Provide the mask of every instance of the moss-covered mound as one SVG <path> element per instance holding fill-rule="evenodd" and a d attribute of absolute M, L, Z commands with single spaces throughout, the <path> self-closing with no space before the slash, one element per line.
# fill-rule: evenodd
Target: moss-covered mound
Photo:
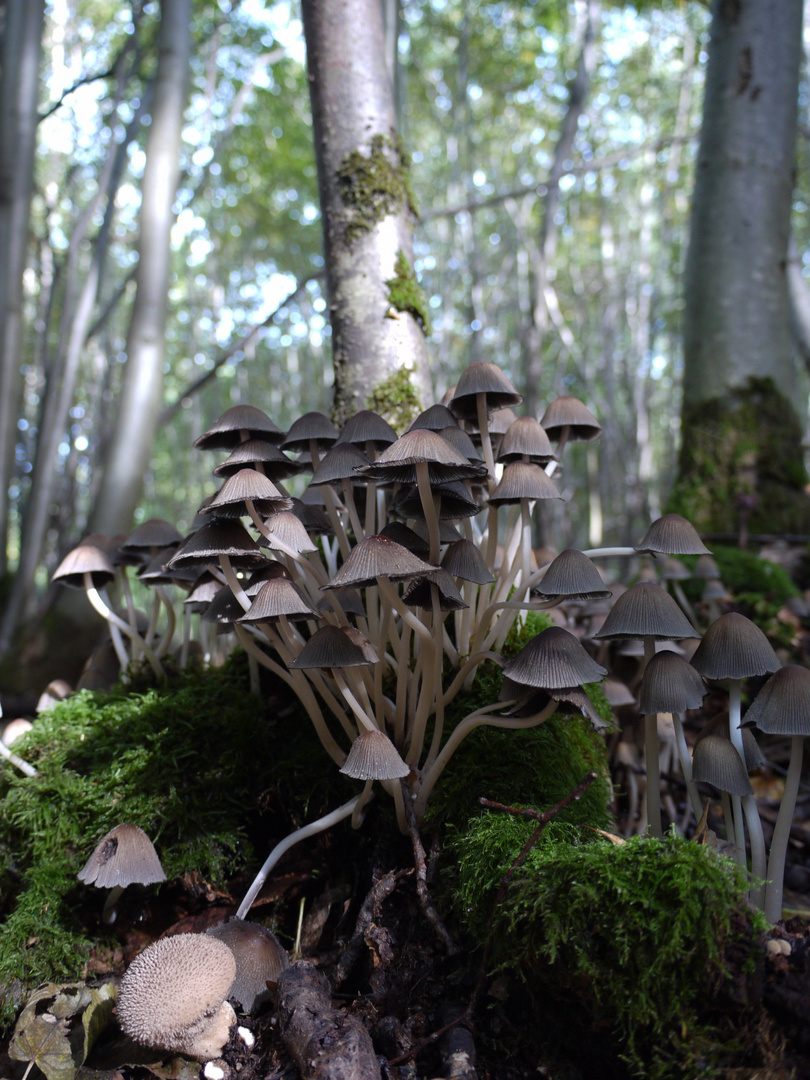
<path fill-rule="evenodd" d="M 576 1016 L 582 1033 L 603 1033 L 624 1057 L 632 1074 L 645 1077 L 710 1076 L 740 1045 L 717 1020 L 723 1012 L 743 1009 L 760 950 L 756 943 L 765 923 L 744 902 L 745 881 L 736 865 L 709 849 L 670 835 L 661 840 L 638 838 L 616 843 L 582 827 L 554 822 L 550 824 L 513 878 L 505 900 L 496 908 L 492 930 L 494 963 L 521 979 L 520 999 L 533 1011 L 538 1039 L 547 1039 L 554 1016 Z M 483 945 L 498 884 L 534 830 L 536 823 L 509 815 L 490 813 L 475 818 L 454 839 L 453 897 L 457 913 L 478 945 Z"/>
<path fill-rule="evenodd" d="M 306 717 L 291 713 L 282 720 L 268 714 L 248 690 L 247 665 L 239 656 L 223 668 L 191 673 L 141 693 L 123 691 L 104 696 L 83 692 L 38 718 L 31 733 L 14 746 L 17 754 L 37 767 L 38 777 L 29 779 L 6 764 L 0 772 L 0 1024 L 11 1020 L 22 985 L 81 978 L 92 942 L 75 915 L 84 894 L 75 877 L 97 840 L 122 820 L 141 826 L 155 842 L 169 880 L 193 871 L 215 887 L 223 887 L 234 874 L 254 868 L 266 855 L 268 837 L 345 800 L 354 791 L 321 748 Z"/>

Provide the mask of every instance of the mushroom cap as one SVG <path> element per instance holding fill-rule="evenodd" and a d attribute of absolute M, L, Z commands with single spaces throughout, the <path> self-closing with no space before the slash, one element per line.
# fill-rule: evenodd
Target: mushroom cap
<path fill-rule="evenodd" d="M 282 480 L 302 472 L 302 467 L 298 462 L 291 459 L 271 443 L 264 439 L 250 439 L 234 448 L 229 457 L 214 468 L 213 472 L 215 476 L 227 477 L 247 466 L 252 467 L 261 466 L 261 471 L 273 481 Z"/>
<path fill-rule="evenodd" d="M 439 403 L 435 403 L 419 414 L 409 426 L 407 430 L 426 429 L 441 433 L 443 429 L 450 427 L 458 428 L 456 417 L 446 405 Z"/>
<path fill-rule="evenodd" d="M 564 428 L 568 428 L 568 441 L 592 441 L 601 434 L 602 428 L 594 416 L 583 402 L 571 395 L 564 395 L 556 398 L 548 406 L 540 422 L 550 438 L 559 438 Z"/>
<path fill-rule="evenodd" d="M 751 729 L 743 722 L 741 728 L 745 765 L 748 772 L 764 769 L 768 767 L 768 763 Z M 697 737 L 695 745 L 703 739 L 712 735 L 719 735 L 726 739 L 730 738 L 730 728 L 729 713 L 725 712 L 718 715 L 707 722 Z"/>
<path fill-rule="evenodd" d="M 810 736 L 810 670 L 799 665 L 791 664 L 780 669 L 768 679 L 750 706 L 745 716 L 745 724 L 754 724 L 762 731 L 769 734 Z"/>
<path fill-rule="evenodd" d="M 541 581 L 531 591 L 547 597 L 562 595 L 570 599 L 592 600 L 609 598 L 612 594 L 603 581 L 595 564 L 583 552 L 570 548 L 560 553 L 548 565 Z"/>
<path fill-rule="evenodd" d="M 505 373 L 492 362 L 480 361 L 470 364 L 460 377 L 455 387 L 455 391 L 449 403 L 450 410 L 457 417 L 477 421 L 477 395 L 482 394 L 486 395 L 486 407 L 489 414 L 498 409 L 520 404 L 523 399 Z"/>
<path fill-rule="evenodd" d="M 239 919 L 233 919 L 223 925 L 207 930 L 207 934 L 225 943 L 232 952 L 236 962 L 236 976 L 229 994 L 249 1014 L 270 998 L 271 990 L 267 987 L 268 982 L 276 983 L 282 971 L 289 967 L 289 959 L 286 951 L 272 932 L 266 927 Z"/>
<path fill-rule="evenodd" d="M 238 520 L 214 518 L 189 535 L 166 566 L 171 569 L 188 566 L 204 567 L 211 563 L 216 563 L 220 555 L 226 555 L 236 568 L 254 568 L 263 564 L 267 561 L 258 544 Z"/>
<path fill-rule="evenodd" d="M 247 513 L 246 501 L 252 501 L 258 514 L 267 515 L 292 508 L 292 501 L 268 477 L 252 468 L 242 468 L 228 476 L 220 489 L 212 499 L 199 508 L 199 513 L 225 518 L 240 517 Z"/>
<path fill-rule="evenodd" d="M 97 887 L 108 889 L 136 884 L 146 885 L 165 881 L 166 877 L 152 842 L 141 828 L 132 824 L 123 823 L 116 826 L 101 839 L 77 877 L 85 884 L 93 884 Z"/>
<path fill-rule="evenodd" d="M 313 474 L 310 486 L 315 487 L 325 484 L 339 483 L 342 479 L 358 480 L 357 471 L 371 463 L 366 454 L 352 442 L 338 442 L 325 452 Z"/>
<path fill-rule="evenodd" d="M 242 623 L 253 623 L 267 621 L 284 616 L 295 619 L 300 618 L 321 620 L 322 616 L 312 604 L 303 591 L 292 581 L 282 575 L 262 582 L 250 608 L 234 621 Z"/>
<path fill-rule="evenodd" d="M 671 651 L 663 651 L 655 654 L 646 666 L 642 679 L 639 700 L 639 710 L 646 715 L 662 712 L 682 712 L 687 709 L 699 709 L 708 690 L 698 672 L 682 657 Z"/>
<path fill-rule="evenodd" d="M 385 419 L 375 412 L 366 409 L 360 411 L 348 419 L 341 430 L 337 442 L 348 442 L 363 446 L 370 443 L 378 450 L 387 446 L 396 441 L 397 433 Z"/>
<path fill-rule="evenodd" d="M 409 431 L 380 453 L 376 461 L 355 470 L 359 475 L 384 483 L 415 483 L 417 478 L 417 465 L 427 463 L 430 482 L 439 484 L 462 479 L 477 479 L 486 475 L 486 465 L 472 462 L 445 439 L 429 429 L 417 428 Z"/>
<path fill-rule="evenodd" d="M 356 587 L 374 585 L 378 578 L 389 578 L 395 581 L 407 580 L 430 572 L 436 568 L 423 561 L 399 544 L 385 536 L 373 535 L 364 538 L 354 547 L 333 579 L 322 588 L 327 589 L 347 586 Z"/>
<path fill-rule="evenodd" d="M 665 515 L 653 522 L 635 550 L 639 552 L 662 553 L 670 555 L 711 555 L 710 551 L 703 543 L 694 527 L 687 519 L 678 514 L 673 513 Z"/>
<path fill-rule="evenodd" d="M 505 464 L 518 460 L 525 460 L 544 465 L 556 459 L 548 434 L 535 418 L 524 416 L 516 419 L 505 432 L 501 441 L 497 457 L 498 461 Z"/>
<path fill-rule="evenodd" d="M 409 605 L 428 609 L 432 609 L 433 585 L 438 589 L 439 609 L 444 612 L 464 609 L 468 607 L 451 576 L 448 572 L 440 568 L 426 575 L 412 580 L 408 585 L 403 593 L 403 602 Z"/>
<path fill-rule="evenodd" d="M 231 450 L 241 442 L 246 441 L 242 436 L 242 432 L 248 432 L 248 438 L 259 438 L 276 445 L 283 440 L 284 434 L 262 410 L 250 405 L 237 405 L 228 409 L 212 424 L 210 428 L 194 441 L 194 446 L 199 449 L 226 449 Z"/>
<path fill-rule="evenodd" d="M 305 526 L 298 516 L 290 510 L 277 512 L 266 519 L 265 526 L 268 535 L 263 535 L 261 542 L 266 543 L 272 550 L 278 546 L 283 545 L 299 554 L 317 551 L 317 546 L 313 543 Z"/>
<path fill-rule="evenodd" d="M 310 442 L 314 439 L 320 449 L 334 444 L 338 438 L 338 432 L 330 420 L 323 414 L 317 411 L 312 411 L 304 414 L 294 421 L 281 445 L 283 450 L 309 450 Z"/>
<path fill-rule="evenodd" d="M 384 733 L 378 730 L 365 730 L 353 742 L 346 760 L 339 772 L 354 778 L 364 780 L 385 780 L 403 778 L 409 774 L 410 768 L 403 760 L 393 743 Z"/>
<path fill-rule="evenodd" d="M 635 585 L 619 596 L 600 630 L 593 636 L 597 639 L 652 637 L 659 640 L 670 639 L 696 638 L 700 636 L 675 602 L 664 589 L 653 583 L 642 582 Z"/>
<path fill-rule="evenodd" d="M 442 568 L 452 576 L 478 584 L 485 584 L 495 581 L 495 577 L 487 565 L 485 560 L 478 547 L 469 540 L 461 539 L 449 546 L 442 560 Z"/>
<path fill-rule="evenodd" d="M 492 506 L 518 503 L 523 499 L 532 500 L 562 498 L 557 486 L 539 465 L 532 462 L 514 461 L 505 466 L 502 477 L 488 500 Z"/>
<path fill-rule="evenodd" d="M 181 543 L 183 538 L 174 525 L 164 519 L 158 518 L 152 518 L 143 522 L 134 529 L 119 546 L 120 551 L 127 553 L 155 549 L 160 549 L 176 547 Z"/>
<path fill-rule="evenodd" d="M 753 790 L 745 767 L 736 749 L 730 740 L 720 735 L 708 735 L 695 744 L 692 765 L 692 780 L 710 783 L 719 789 L 741 797 L 752 794 Z"/>
<path fill-rule="evenodd" d="M 522 685 L 552 690 L 572 687 L 601 680 L 607 673 L 607 669 L 596 663 L 572 634 L 562 627 L 552 626 L 535 635 L 503 669 L 504 677 Z"/>
<path fill-rule="evenodd" d="M 374 646 L 360 631 L 350 627 L 342 627 L 326 624 L 316 631 L 288 667 L 295 669 L 319 669 L 367 666 L 376 663 L 379 657 Z"/>
<path fill-rule="evenodd" d="M 204 934 L 182 934 L 159 940 L 148 946 L 132 963 L 124 975 L 119 986 L 116 1010 L 122 1029 L 134 1040 L 148 1046 L 182 1053 L 203 1061 L 219 1056 L 227 1040 L 230 1027 L 235 1021 L 235 1014 L 226 1000 L 236 975 L 236 961 L 230 948 L 223 942 Z"/>
<path fill-rule="evenodd" d="M 82 543 L 68 552 L 53 574 L 51 580 L 72 587 L 85 588 L 85 573 L 90 573 L 94 587 L 100 588 L 112 581 L 115 577 L 115 569 L 110 559 L 104 551 L 92 544 Z"/>
<path fill-rule="evenodd" d="M 709 625 L 691 661 L 696 670 L 707 679 L 741 679 L 775 672 L 781 667 L 781 663 L 762 630 L 746 617 L 736 612 L 730 612 L 719 617 Z"/>

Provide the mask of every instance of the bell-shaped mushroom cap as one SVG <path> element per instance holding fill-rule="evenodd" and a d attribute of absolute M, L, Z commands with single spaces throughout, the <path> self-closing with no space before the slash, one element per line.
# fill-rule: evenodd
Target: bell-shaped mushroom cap
<path fill-rule="evenodd" d="M 95 588 L 103 587 L 115 578 L 115 568 L 106 553 L 96 546 L 84 543 L 71 550 L 61 562 L 52 576 L 52 581 L 58 581 L 64 585 L 77 588 L 85 588 L 85 575 L 89 573 Z"/>
<path fill-rule="evenodd" d="M 440 520 L 457 520 L 476 516 L 482 508 L 461 481 L 431 485 L 432 494 L 439 499 L 438 515 Z M 413 485 L 409 488 L 404 488 L 391 500 L 390 512 L 404 519 L 425 519 L 424 507 L 417 486 Z"/>
<path fill-rule="evenodd" d="M 402 778 L 408 775 L 410 770 L 389 738 L 383 732 L 376 730 L 366 730 L 361 733 L 353 743 L 346 760 L 339 772 L 354 778 L 364 780 L 388 780 Z"/>
<path fill-rule="evenodd" d="M 360 631 L 350 627 L 338 627 L 328 623 L 316 631 L 288 666 L 294 669 L 319 669 L 367 666 L 377 662 L 379 658 L 376 648 Z"/>
<path fill-rule="evenodd" d="M 453 414 L 457 417 L 475 421 L 477 417 L 477 396 L 484 393 L 488 414 L 498 409 L 520 404 L 523 399 L 504 372 L 493 363 L 486 361 L 479 361 L 469 365 L 459 379 L 449 405 Z"/>
<path fill-rule="evenodd" d="M 330 420 L 322 413 L 315 411 L 306 413 L 297 419 L 291 426 L 286 437 L 280 445 L 283 450 L 308 450 L 313 439 L 321 449 L 332 445 L 338 440 L 338 432 Z"/>
<path fill-rule="evenodd" d="M 568 428 L 568 441 L 592 441 L 600 435 L 602 428 L 592 413 L 578 398 L 568 395 L 563 395 L 552 401 L 547 408 L 540 422 L 550 438 L 559 438 L 564 428 Z"/>
<path fill-rule="evenodd" d="M 686 580 L 691 578 L 692 574 L 688 567 L 682 562 L 674 556 L 668 556 L 664 561 L 661 571 L 661 577 L 666 581 L 673 581 Z"/>
<path fill-rule="evenodd" d="M 810 670 L 799 665 L 791 664 L 780 669 L 768 679 L 750 706 L 745 716 L 745 724 L 754 724 L 762 731 L 769 734 L 796 736 L 810 736 Z"/>
<path fill-rule="evenodd" d="M 343 479 L 358 480 L 358 470 L 369 464 L 369 460 L 365 453 L 350 441 L 336 444 L 326 451 L 313 475 L 310 486 L 315 487 L 325 484 L 339 483 Z"/>
<path fill-rule="evenodd" d="M 313 543 L 303 523 L 292 511 L 288 510 L 273 514 L 265 520 L 266 535 L 263 536 L 263 541 L 272 549 L 278 548 L 282 545 L 298 554 L 314 552 L 318 547 Z"/>
<path fill-rule="evenodd" d="M 225 943 L 232 952 L 236 962 L 236 976 L 228 996 L 236 1000 L 247 1013 L 252 1013 L 272 995 L 267 983 L 276 983 L 280 975 L 289 965 L 289 959 L 286 951 L 273 933 L 266 927 L 239 919 L 235 919 L 220 926 L 206 930 L 207 934 Z"/>
<path fill-rule="evenodd" d="M 99 888 L 111 889 L 136 884 L 146 885 L 166 881 L 166 876 L 152 842 L 137 825 L 123 823 L 116 826 L 103 837 L 77 876 L 85 884 L 93 884 Z"/>
<path fill-rule="evenodd" d="M 121 551 L 127 553 L 177 547 L 181 543 L 183 538 L 173 524 L 161 518 L 151 518 L 139 525 L 118 545 Z"/>
<path fill-rule="evenodd" d="M 542 579 L 532 591 L 546 597 L 564 596 L 570 599 L 591 600 L 611 598 L 611 591 L 607 589 L 594 563 L 584 553 L 570 547 L 557 555 L 547 567 Z"/>
<path fill-rule="evenodd" d="M 671 651 L 662 651 L 654 655 L 646 666 L 642 680 L 639 699 L 639 709 L 645 716 L 661 712 L 682 712 L 687 709 L 699 709 L 708 691 L 699 674 L 684 658 Z"/>
<path fill-rule="evenodd" d="M 505 432 L 501 441 L 497 457 L 498 462 L 507 464 L 513 461 L 526 460 L 542 465 L 557 459 L 547 433 L 537 420 L 532 417 L 518 417 Z"/>
<path fill-rule="evenodd" d="M 440 610 L 445 612 L 450 611 L 460 610 L 468 607 L 451 576 L 444 570 L 439 568 L 424 576 L 413 580 L 407 587 L 402 595 L 403 602 L 409 605 L 428 609 L 432 608 L 432 585 L 437 588 Z"/>
<path fill-rule="evenodd" d="M 408 432 L 380 453 L 377 460 L 356 470 L 358 474 L 382 483 L 416 483 L 418 463 L 427 464 L 431 483 L 445 483 L 455 480 L 480 478 L 486 474 L 486 465 L 472 462 L 441 436 L 427 429 L 415 429 Z"/>
<path fill-rule="evenodd" d="M 319 611 L 334 611 L 338 607 L 347 615 L 366 616 L 366 609 L 361 597 L 357 590 L 349 588 L 335 589 L 318 599 L 316 606 Z"/>
<path fill-rule="evenodd" d="M 485 560 L 478 547 L 467 539 L 461 539 L 449 546 L 442 560 L 442 569 L 454 577 L 477 584 L 486 584 L 495 581 L 495 577 L 487 565 Z"/>
<path fill-rule="evenodd" d="M 559 689 L 572 687 L 601 680 L 607 673 L 607 669 L 596 663 L 572 634 L 563 628 L 554 626 L 546 629 L 533 637 L 503 669 L 504 676 L 521 685 L 547 689 Z"/>
<path fill-rule="evenodd" d="M 700 674 L 709 679 L 741 679 L 775 672 L 781 667 L 781 663 L 762 630 L 746 617 L 735 611 L 721 616 L 710 624 L 690 662 Z"/>
<path fill-rule="evenodd" d="M 745 726 L 745 720 L 741 727 L 745 766 L 748 772 L 765 769 L 769 764 L 762 751 L 751 729 Z M 696 745 L 703 739 L 717 734 L 725 739 L 730 739 L 729 713 L 725 712 L 716 716 L 706 723 L 696 740 Z"/>
<path fill-rule="evenodd" d="M 699 557 L 693 570 L 693 576 L 706 579 L 721 579 L 721 574 L 717 562 L 710 554 Z"/>
<path fill-rule="evenodd" d="M 515 461 L 505 466 L 502 477 L 489 499 L 490 504 L 497 505 L 515 504 L 524 499 L 533 500 L 554 498 L 558 499 L 563 498 L 555 484 L 540 466 L 531 462 Z"/>
<path fill-rule="evenodd" d="M 609 676 L 601 684 L 601 688 L 608 702 L 612 708 L 618 708 L 626 706 L 636 706 L 636 698 L 625 682 Z"/>
<path fill-rule="evenodd" d="M 250 405 L 237 405 L 225 411 L 208 430 L 195 440 L 194 447 L 201 449 L 232 449 L 248 438 L 259 438 L 277 445 L 283 440 L 284 434 L 262 410 Z"/>
<path fill-rule="evenodd" d="M 419 534 L 403 522 L 397 521 L 391 521 L 386 524 L 379 534 L 404 547 L 419 558 L 426 559 L 429 553 L 429 544 L 426 537 Z"/>
<path fill-rule="evenodd" d="M 273 620 L 283 616 L 293 619 L 321 619 L 321 615 L 303 592 L 293 581 L 280 576 L 263 582 L 250 607 L 237 621 L 241 623 L 253 623 Z"/>
<path fill-rule="evenodd" d="M 253 568 L 263 564 L 267 561 L 258 544 L 238 520 L 215 518 L 188 536 L 167 565 L 171 569 L 189 566 L 204 567 L 211 563 L 216 563 L 220 555 L 227 556 L 235 567 L 244 568 Z"/>
<path fill-rule="evenodd" d="M 660 553 L 671 555 L 704 555 L 711 554 L 709 550 L 703 543 L 691 523 L 681 515 L 672 513 L 663 516 L 651 524 L 645 535 L 635 550 L 639 552 Z"/>
<path fill-rule="evenodd" d="M 548 690 L 535 688 L 522 685 L 508 678 L 504 678 L 498 697 L 500 701 L 516 700 L 516 705 L 503 711 L 505 716 L 527 716 L 536 714 L 546 707 L 553 698 L 558 702 L 557 712 L 562 715 L 580 714 L 589 721 L 594 731 L 601 733 L 607 731 L 609 726 L 602 718 L 585 691 L 579 686 L 566 688 L 560 687 Z"/>
<path fill-rule="evenodd" d="M 692 777 L 694 781 L 707 782 L 719 789 L 741 797 L 752 794 L 753 790 L 745 767 L 736 749 L 730 740 L 718 735 L 708 735 L 695 744 L 692 765 Z"/>
<path fill-rule="evenodd" d="M 420 413 L 408 427 L 408 431 L 421 428 L 441 433 L 442 429 L 450 427 L 458 427 L 457 419 L 446 405 L 437 403 Z"/>
<path fill-rule="evenodd" d="M 263 439 L 250 439 L 234 448 L 229 457 L 214 468 L 213 472 L 215 476 L 227 477 L 243 468 L 261 466 L 261 471 L 273 481 L 281 480 L 302 472 L 302 467 L 298 462 L 291 459 L 271 443 Z"/>
<path fill-rule="evenodd" d="M 480 462 L 480 456 L 470 435 L 459 426 L 457 425 L 443 428 L 437 433 L 453 446 L 464 457 L 473 462 Z"/>
<path fill-rule="evenodd" d="M 293 506 L 291 499 L 280 491 L 268 477 L 252 468 L 243 468 L 228 477 L 219 491 L 212 499 L 199 509 L 200 513 L 224 518 L 239 517 L 247 513 L 246 504 L 247 500 L 252 501 L 257 512 L 262 516 L 289 509 Z"/>
<path fill-rule="evenodd" d="M 205 934 L 182 934 L 158 940 L 149 946 L 131 963 L 119 985 L 116 1010 L 122 1030 L 134 1040 L 147 1046 L 173 1051 L 204 1061 L 220 1056 L 236 1018 L 232 1008 L 226 1000 L 236 975 L 236 962 L 233 953 L 225 943 Z"/>
<path fill-rule="evenodd" d="M 326 589 L 344 587 L 361 587 L 375 584 L 378 578 L 389 578 L 396 581 L 403 581 L 432 571 L 435 567 L 423 561 L 402 546 L 384 536 L 374 535 L 363 538 L 352 550 L 342 566 L 332 580 L 322 588 Z"/>
<path fill-rule="evenodd" d="M 347 421 L 341 430 L 337 442 L 339 443 L 348 442 L 360 446 L 364 446 L 370 443 L 377 449 L 382 449 L 396 441 L 397 433 L 385 419 L 378 414 L 370 410 L 361 410 Z"/>
<path fill-rule="evenodd" d="M 632 586 L 618 598 L 600 630 L 593 636 L 597 639 L 653 637 L 658 640 L 669 639 L 695 638 L 700 636 L 675 602 L 664 589 L 655 584 L 643 582 Z"/>

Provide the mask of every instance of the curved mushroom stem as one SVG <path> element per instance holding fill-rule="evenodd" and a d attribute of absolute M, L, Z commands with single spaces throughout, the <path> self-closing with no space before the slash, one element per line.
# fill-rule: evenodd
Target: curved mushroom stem
<path fill-rule="evenodd" d="M 238 919 L 244 919 L 274 866 L 286 851 L 299 842 L 311 836 L 324 831 L 347 817 L 351 817 L 357 804 L 364 797 L 362 792 L 331 812 L 288 835 L 273 848 L 242 901 L 234 917 Z"/>
<path fill-rule="evenodd" d="M 84 577 L 85 592 L 92 606 L 107 622 L 111 629 L 114 628 L 124 634 L 139 646 L 150 664 L 156 676 L 160 679 L 166 677 L 162 666 L 152 650 L 138 633 L 131 628 L 127 622 L 120 618 L 106 601 L 101 591 L 94 586 L 91 572 L 85 572 Z M 121 656 L 116 649 L 120 661 Z"/>
<path fill-rule="evenodd" d="M 488 726 L 510 729 L 522 729 L 538 726 L 547 720 L 558 707 L 558 700 L 551 699 L 542 711 L 527 718 L 510 718 L 495 716 L 486 712 L 487 706 L 470 714 L 461 721 L 453 731 L 435 761 L 422 777 L 415 801 L 416 818 L 421 818 L 432 790 L 451 757 L 460 744 L 472 731 L 481 726 Z"/>
<path fill-rule="evenodd" d="M 686 783 L 688 798 L 694 812 L 696 819 L 699 823 L 703 810 L 699 793 L 696 785 L 692 779 L 692 773 L 691 760 L 683 729 L 682 723 L 678 712 L 672 712 L 675 737 L 681 770 Z"/>
<path fill-rule="evenodd" d="M 802 769 L 804 738 L 800 735 L 794 735 L 791 740 L 791 749 L 789 765 L 782 797 L 773 834 L 767 866 L 767 876 L 768 880 L 765 892 L 764 914 L 768 921 L 774 923 L 781 919 L 784 872 L 790 830 L 796 803 Z"/>
<path fill-rule="evenodd" d="M 368 779 L 365 783 L 351 816 L 351 825 L 353 829 L 358 830 L 362 824 L 364 817 L 364 812 L 368 804 L 374 797 L 372 790 L 373 783 L 373 779 Z"/>
<path fill-rule="evenodd" d="M 737 796 L 732 796 L 732 803 L 734 810 L 734 826 L 738 852 L 738 860 L 743 867 L 747 866 L 743 812 L 747 823 L 751 843 L 752 861 L 752 874 L 759 879 L 764 879 L 766 872 L 764 837 L 755 802 L 748 805 Z M 747 772 L 741 726 L 741 699 L 742 679 L 731 679 L 729 683 L 729 736 Z"/>
<path fill-rule="evenodd" d="M 428 461 L 416 462 L 416 477 L 418 491 L 428 530 L 429 551 L 428 562 L 433 565 L 438 565 L 440 541 L 439 523 L 433 493 L 431 489 Z"/>
<path fill-rule="evenodd" d="M 485 393 L 476 393 L 477 420 L 484 454 L 484 459 L 488 470 L 490 482 L 494 482 L 495 476 L 495 466 L 490 434 L 488 424 L 488 413 Z"/>
<path fill-rule="evenodd" d="M 3 757 L 22 771 L 27 776 L 36 778 L 39 774 L 35 767 L 22 759 L 7 747 L 0 737 L 0 753 Z M 2 714 L 2 710 L 0 710 L 0 717 Z"/>

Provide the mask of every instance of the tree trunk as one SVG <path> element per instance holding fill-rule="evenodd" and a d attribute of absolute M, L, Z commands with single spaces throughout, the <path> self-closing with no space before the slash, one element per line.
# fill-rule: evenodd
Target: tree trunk
<path fill-rule="evenodd" d="M 14 464 L 14 449 L 22 387 L 21 364 L 23 273 L 26 257 L 36 141 L 41 45 L 44 20 L 44 0 L 6 0 L 2 41 L 2 75 L 0 79 L 0 576 L 6 572 L 8 520 L 7 494 Z"/>
<path fill-rule="evenodd" d="M 810 503 L 803 491 L 806 478 L 802 458 L 796 358 L 791 337 L 786 268 L 792 193 L 802 32 L 802 0 L 714 0 L 702 126 L 685 275 L 683 441 L 674 503 L 704 531 L 727 532 L 747 525 L 756 532 L 806 532 L 810 526 Z"/>
<path fill-rule="evenodd" d="M 92 530 L 110 534 L 128 530 L 140 497 L 162 403 L 166 314 L 170 277 L 171 250 L 170 239 L 178 177 L 183 117 L 187 94 L 191 45 L 191 0 L 162 0 L 158 67 L 142 186 L 141 226 L 135 300 L 126 345 L 127 357 L 116 424 L 91 520 Z"/>
<path fill-rule="evenodd" d="M 424 330 L 428 318 L 424 298 L 413 274 L 413 208 L 407 166 L 397 135 L 393 92 L 386 62 L 381 0 L 304 0 L 303 12 L 324 236 L 335 377 L 335 412 L 338 423 L 365 406 L 383 412 L 398 427 L 419 407 L 418 394 L 427 387 L 427 357 Z"/>

